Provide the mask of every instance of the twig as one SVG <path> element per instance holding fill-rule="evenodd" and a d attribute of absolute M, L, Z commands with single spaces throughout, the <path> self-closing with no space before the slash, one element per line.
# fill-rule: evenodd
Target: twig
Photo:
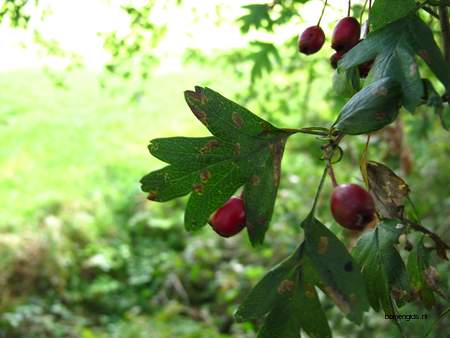
<path fill-rule="evenodd" d="M 324 12 L 328 2 L 328 0 L 325 0 L 325 3 L 322 9 L 322 11 L 320 17 L 318 21 L 317 26 L 320 26 L 320 23 L 322 18 L 324 14 Z"/>
<path fill-rule="evenodd" d="M 401 221 L 402 221 L 416 230 L 426 234 L 430 236 L 431 239 L 435 242 L 436 246 L 436 250 L 440 257 L 444 259 L 446 259 L 446 251 L 450 249 L 450 246 L 446 243 L 435 233 L 421 225 L 414 222 L 408 219 L 402 217 Z"/>
<path fill-rule="evenodd" d="M 450 67 L 450 30 L 449 17 L 447 8 L 445 4 L 441 4 L 438 8 L 439 12 L 440 24 L 442 35 L 443 40 L 444 54 L 447 65 Z"/>

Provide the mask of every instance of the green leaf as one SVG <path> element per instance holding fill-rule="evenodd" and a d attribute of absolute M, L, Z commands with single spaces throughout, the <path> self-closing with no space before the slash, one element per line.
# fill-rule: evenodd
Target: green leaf
<path fill-rule="evenodd" d="M 371 9 L 370 16 L 370 22 L 372 30 L 377 30 L 383 27 L 388 24 L 393 22 L 407 15 L 417 8 L 414 0 L 376 0 Z"/>
<path fill-rule="evenodd" d="M 301 245 L 294 253 L 276 266 L 265 275 L 251 291 L 240 306 L 235 314 L 235 317 L 238 322 L 248 321 L 262 317 L 272 309 L 277 300 L 280 295 L 280 290 L 283 291 L 283 285 L 287 285 L 285 281 L 289 281 L 289 278 L 295 268 L 299 266 L 301 254 Z"/>
<path fill-rule="evenodd" d="M 408 257 L 407 268 L 409 275 L 411 283 L 412 292 L 414 295 L 418 295 L 428 309 L 432 308 L 436 301 L 434 296 L 433 291 L 430 287 L 426 282 L 425 273 L 426 270 L 429 266 L 429 252 L 427 252 L 423 244 L 424 235 L 410 253 Z"/>
<path fill-rule="evenodd" d="M 400 86 L 396 81 L 390 78 L 386 77 L 373 82 L 369 85 L 365 87 L 351 98 L 342 109 L 336 121 L 333 125 L 337 130 L 347 134 L 359 134 L 368 133 L 380 129 L 395 120 L 398 113 L 398 105 L 400 94 Z"/>
<path fill-rule="evenodd" d="M 252 4 L 244 6 L 241 7 L 249 12 L 245 15 L 240 17 L 238 21 L 241 25 L 241 33 L 247 33 L 253 26 L 255 29 L 264 28 L 270 31 L 272 29 L 273 23 L 272 19 L 270 18 L 269 11 L 270 7 L 266 4 Z"/>
<path fill-rule="evenodd" d="M 271 43 L 264 42 L 260 41 L 252 41 L 250 44 L 251 51 L 247 57 L 247 58 L 253 62 L 251 73 L 251 82 L 253 82 L 262 76 L 264 72 L 270 72 L 272 69 L 272 65 L 274 61 L 281 64 L 281 59 L 277 48 Z"/>
<path fill-rule="evenodd" d="M 335 95 L 349 98 L 353 96 L 360 88 L 360 79 L 359 72 L 357 67 L 353 67 L 345 70 L 343 69 L 337 69 L 333 76 L 333 91 Z"/>
<path fill-rule="evenodd" d="M 434 36 L 428 25 L 415 16 L 411 21 L 409 28 L 413 48 L 418 55 L 424 60 L 435 75 L 442 83 L 445 86 L 447 93 L 450 93 L 450 66 L 446 63 L 441 51 L 434 39 Z"/>
<path fill-rule="evenodd" d="M 300 338 L 300 319 L 299 315 L 303 310 L 301 302 L 301 294 L 298 275 L 298 269 L 288 278 L 282 282 L 284 283 L 279 289 L 280 294 L 275 305 L 266 318 L 261 328 L 258 333 L 258 338 Z"/>
<path fill-rule="evenodd" d="M 398 313 L 391 295 L 393 288 L 405 294 L 409 286 L 404 264 L 394 245 L 398 242 L 398 238 L 401 233 L 401 229 L 397 229 L 397 220 L 385 220 L 376 227 L 376 228 L 365 233 L 360 239 L 352 252 L 353 256 L 361 267 L 365 282 L 370 304 L 375 311 L 379 311 L 381 305 L 385 313 L 390 315 Z"/>
<path fill-rule="evenodd" d="M 358 266 L 353 259 L 343 244 L 338 240 L 336 236 L 314 217 L 311 215 L 301 224 L 305 231 L 305 254 L 309 259 L 316 274 L 320 279 L 318 286 L 331 298 L 345 315 L 351 320 L 357 323 L 362 323 L 363 312 L 367 310 L 369 306 L 364 285 L 364 281 Z"/>
<path fill-rule="evenodd" d="M 369 34 L 366 38 L 348 52 L 339 63 L 339 67 L 346 69 L 359 65 L 367 61 L 375 59 L 372 69 L 366 82 L 370 83 L 386 77 L 390 77 L 401 85 L 402 91 L 402 105 L 411 112 L 415 111 L 416 107 L 420 104 L 424 89 L 415 59 L 416 54 L 422 57 L 440 81 L 444 84 L 448 92 L 450 81 L 450 72 L 428 26 L 416 16 L 409 15 Z"/>
<path fill-rule="evenodd" d="M 296 338 L 300 337 L 300 328 L 307 333 L 308 336 L 312 337 L 331 338 L 331 332 L 324 312 L 320 304 L 317 293 L 313 285 L 306 282 L 306 278 L 305 274 L 301 269 L 297 269 L 292 274 L 292 278 L 286 280 L 282 292 L 275 305 L 266 318 L 263 325 L 259 331 L 258 338 Z"/>
<path fill-rule="evenodd" d="M 185 212 L 185 225 L 188 230 L 195 230 L 205 225 L 213 212 L 226 202 L 229 197 L 240 187 L 244 186 L 243 196 L 246 213 L 246 223 L 250 239 L 253 245 L 262 244 L 272 215 L 280 178 L 280 168 L 286 139 L 294 132 L 278 129 L 239 105 L 210 89 L 197 87 L 195 92 L 186 90 L 185 97 L 187 102 L 194 114 L 209 130 L 214 136 L 210 137 L 196 138 L 177 137 L 152 140 L 149 146 L 150 154 L 171 165 L 144 176 L 141 181 L 142 190 L 149 193 L 148 199 L 162 202 L 191 193 Z"/>

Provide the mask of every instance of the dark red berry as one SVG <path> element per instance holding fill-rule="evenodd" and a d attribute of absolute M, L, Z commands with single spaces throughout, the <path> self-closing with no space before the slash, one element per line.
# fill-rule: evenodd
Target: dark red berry
<path fill-rule="evenodd" d="M 375 211 L 374 201 L 370 193 L 358 185 L 354 184 L 342 184 L 335 187 L 331 197 L 331 211 L 335 220 L 344 227 L 351 230 L 361 230 L 374 219 Z"/>
<path fill-rule="evenodd" d="M 372 66 L 374 62 L 374 60 L 370 60 L 358 66 L 360 77 L 364 78 L 367 77 L 368 73 L 369 73 Z"/>
<path fill-rule="evenodd" d="M 325 39 L 325 34 L 320 26 L 311 26 L 306 29 L 299 37 L 298 44 L 299 52 L 307 55 L 315 53 L 320 50 L 324 43 Z"/>
<path fill-rule="evenodd" d="M 343 53 L 348 51 L 358 43 L 360 39 L 361 27 L 357 19 L 353 17 L 346 17 L 341 19 L 335 27 L 332 36 L 332 48 Z"/>
<path fill-rule="evenodd" d="M 336 69 L 337 67 L 338 61 L 342 58 L 344 54 L 340 52 L 335 52 L 330 58 L 330 63 L 333 69 Z"/>
<path fill-rule="evenodd" d="M 239 197 L 231 197 L 223 206 L 216 210 L 209 223 L 212 227 L 220 236 L 225 237 L 230 237 L 235 235 L 241 231 L 245 226 L 245 212 L 243 200 Z"/>

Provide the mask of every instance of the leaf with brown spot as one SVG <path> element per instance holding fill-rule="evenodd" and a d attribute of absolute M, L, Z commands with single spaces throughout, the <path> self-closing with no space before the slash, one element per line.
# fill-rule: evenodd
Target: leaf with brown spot
<path fill-rule="evenodd" d="M 372 161 L 368 161 L 367 164 L 367 171 L 369 187 L 369 190 L 372 194 L 375 200 L 376 207 L 382 218 L 401 218 L 406 199 L 410 192 L 409 187 L 405 181 L 384 164 Z"/>
<path fill-rule="evenodd" d="M 321 288 L 333 301 L 350 320 L 361 324 L 363 313 L 367 310 L 369 306 L 364 285 L 364 281 L 359 268 L 353 268 L 357 266 L 353 259 L 341 241 L 319 221 L 314 216 L 309 215 L 302 225 L 305 232 L 305 254 L 308 258 L 310 269 L 314 270 L 315 279 L 312 281 Z M 345 268 L 350 262 L 352 269 L 345 269 Z"/>
<path fill-rule="evenodd" d="M 195 87 L 195 91 L 185 91 L 186 101 L 197 118 L 212 132 L 213 136 L 200 138 L 176 137 L 152 140 L 149 146 L 150 154 L 171 165 L 144 176 L 141 181 L 142 190 L 148 192 L 154 201 L 165 201 L 191 193 L 185 212 L 185 225 L 188 230 L 198 229 L 206 224 L 211 214 L 222 205 L 242 186 L 248 232 L 253 245 L 262 244 L 271 219 L 280 177 L 281 160 L 287 138 L 296 132 L 278 129 L 256 116 L 246 109 L 208 88 Z"/>
<path fill-rule="evenodd" d="M 376 81 L 365 87 L 353 96 L 344 106 L 341 110 L 337 119 L 333 125 L 337 130 L 343 133 L 352 135 L 369 133 L 380 129 L 394 121 L 397 116 L 398 112 L 401 88 L 398 82 L 389 77 L 385 77 Z"/>

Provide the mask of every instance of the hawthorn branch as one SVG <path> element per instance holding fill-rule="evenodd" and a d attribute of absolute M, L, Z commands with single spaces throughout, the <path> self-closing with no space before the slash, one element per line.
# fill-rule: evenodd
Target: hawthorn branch
<path fill-rule="evenodd" d="M 444 56 L 447 64 L 450 68 L 450 31 L 449 16 L 448 12 L 447 7 L 446 5 L 441 3 L 438 8 L 439 13 L 440 25 L 441 30 L 442 34 L 444 52 Z"/>
<path fill-rule="evenodd" d="M 435 242 L 436 246 L 436 250 L 439 256 L 442 258 L 447 260 L 447 258 L 446 251 L 450 249 L 450 246 L 445 242 L 435 233 L 421 225 L 414 222 L 408 219 L 404 218 L 400 219 L 409 226 L 415 230 L 419 231 L 430 236 L 431 239 Z"/>

